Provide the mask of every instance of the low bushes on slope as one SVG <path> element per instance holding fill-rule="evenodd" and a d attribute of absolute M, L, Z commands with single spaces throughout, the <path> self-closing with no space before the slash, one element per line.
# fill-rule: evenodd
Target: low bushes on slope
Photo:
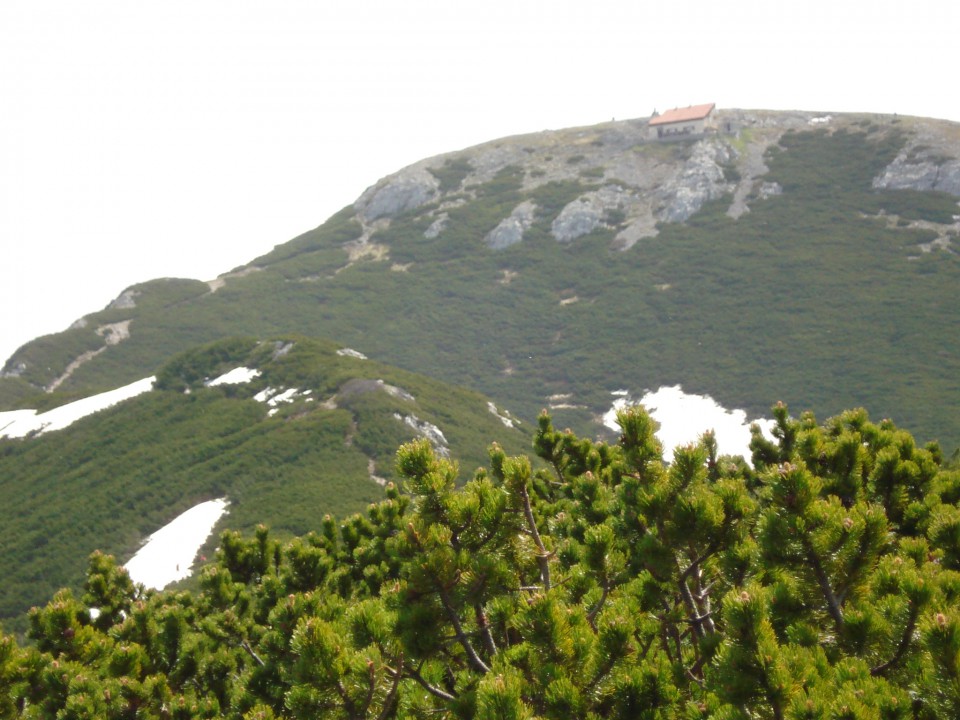
<path fill-rule="evenodd" d="M 544 414 L 533 444 L 546 469 L 534 472 L 528 459 L 491 448 L 489 469 L 457 489 L 455 468 L 422 440 L 402 447 L 396 458 L 404 492 L 391 485 L 385 500 L 339 523 L 327 516 L 306 536 L 282 545 L 262 526 L 252 537 L 224 534 L 216 563 L 203 572 L 198 593 L 160 594 L 140 590 L 105 556 L 93 555 L 83 597 L 64 592 L 30 615 L 31 648 L 0 644 L 0 681 L 7 714 L 29 717 L 446 718 L 944 718 L 960 715 L 960 471 L 945 469 L 937 446 L 921 447 L 889 421 L 873 423 L 861 409 L 818 424 L 811 414 L 792 419 L 783 405 L 774 408 L 776 443 L 754 433 L 751 467 L 736 459 L 718 456 L 712 436 L 676 450 L 673 463 L 665 466 L 650 417 L 639 407 L 619 413 L 622 435 L 615 446 L 556 431 Z"/>

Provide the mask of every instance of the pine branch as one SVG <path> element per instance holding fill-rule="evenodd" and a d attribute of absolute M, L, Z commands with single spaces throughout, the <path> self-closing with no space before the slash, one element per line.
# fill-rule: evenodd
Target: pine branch
<path fill-rule="evenodd" d="M 240 642 L 240 647 L 248 653 L 255 662 L 262 667 L 265 667 L 265 663 L 253 650 L 250 646 L 246 640 Z"/>
<path fill-rule="evenodd" d="M 474 608 L 477 622 L 486 651 L 491 658 L 497 654 L 497 648 L 491 631 L 489 622 L 485 613 L 479 605 L 475 605 Z"/>
<path fill-rule="evenodd" d="M 458 641 L 466 653 L 469 665 L 475 670 L 484 674 L 488 673 L 490 669 L 479 656 L 473 647 L 469 638 L 464 631 L 459 617 L 456 612 L 445 588 L 439 586 L 438 593 L 443 606 L 447 613 L 449 619 L 454 628 L 455 634 Z"/>
<path fill-rule="evenodd" d="M 887 661 L 871 669 L 870 674 L 875 677 L 884 675 L 901 661 L 909 648 L 920 610 L 919 603 L 911 603 L 911 608 L 907 623 L 893 656 Z"/>
<path fill-rule="evenodd" d="M 529 494 L 525 485 L 520 486 L 519 492 L 522 502 L 524 515 L 531 534 L 538 549 L 537 560 L 541 577 L 545 590 L 549 591 L 551 587 L 549 564 L 549 560 L 552 556 L 552 553 L 548 552 L 539 533 L 532 510 Z"/>
<path fill-rule="evenodd" d="M 471 546 L 471 552 L 475 553 L 482 549 L 493 539 L 499 535 L 505 514 L 506 513 L 497 513 L 495 522 L 493 526 L 484 538 L 477 543 Z"/>
<path fill-rule="evenodd" d="M 690 611 L 691 619 L 698 637 L 703 637 L 703 623 L 706 622 L 706 632 L 711 634 L 716 631 L 709 605 L 709 598 L 706 594 L 707 590 L 701 585 L 701 564 L 718 551 L 720 543 L 715 539 L 702 555 L 698 556 L 680 575 L 679 582 L 682 596 Z M 693 575 L 699 588 L 696 599 L 687 585 L 687 578 Z M 705 611 L 700 605 L 704 600 L 707 606 Z"/>
<path fill-rule="evenodd" d="M 829 580 L 818 555 L 812 546 L 808 538 L 804 538 L 802 542 L 806 551 L 807 558 L 813 570 L 814 575 L 827 603 L 828 611 L 834 621 L 838 635 L 842 633 L 844 626 L 844 619 L 840 603 L 834 593 Z"/>
<path fill-rule="evenodd" d="M 415 670 L 411 668 L 406 671 L 407 677 L 411 678 L 432 695 L 438 698 L 449 702 L 453 702 L 457 700 L 456 696 L 432 685 L 420 674 L 419 670 Z"/>
<path fill-rule="evenodd" d="M 685 579 L 681 579 L 679 583 L 680 592 L 689 613 L 691 626 L 698 639 L 704 638 L 704 631 L 702 625 L 702 620 L 699 616 L 699 612 L 694 599 Z"/>
<path fill-rule="evenodd" d="M 783 720 L 784 717 L 782 708 L 779 701 L 773 695 L 769 688 L 769 684 L 765 675 L 763 683 L 767 693 L 768 701 L 770 702 L 774 720 Z"/>
<path fill-rule="evenodd" d="M 656 634 L 651 634 L 646 642 L 642 647 L 638 655 L 639 660 L 645 660 L 656 638 Z"/>
<path fill-rule="evenodd" d="M 870 567 L 868 560 L 868 553 L 870 540 L 869 533 L 865 530 L 862 535 L 858 544 L 858 550 L 853 561 L 847 569 L 847 576 L 845 582 L 838 588 L 837 593 L 839 602 L 844 602 L 847 595 L 861 575 Z"/>
<path fill-rule="evenodd" d="M 660 618 L 660 645 L 667 657 L 668 661 L 672 664 L 674 661 L 673 654 L 670 647 L 670 631 L 666 623 L 663 618 Z"/>
<path fill-rule="evenodd" d="M 597 631 L 596 622 L 596 618 L 605 603 L 609 593 L 610 584 L 605 581 L 602 587 L 602 593 L 600 598 L 593 608 L 591 609 L 586 618 L 595 634 Z"/>
<path fill-rule="evenodd" d="M 385 720 L 392 715 L 396 701 L 399 685 L 403 674 L 399 671 L 393 671 L 387 666 L 387 672 L 392 675 L 393 679 L 392 685 L 384 701 L 381 711 L 377 717 L 377 720 Z M 397 666 L 401 669 L 403 665 L 403 656 L 401 652 Z"/>
<path fill-rule="evenodd" d="M 368 676 L 368 687 L 363 706 L 363 715 L 366 715 L 372 703 L 376 685 L 376 670 L 372 660 L 368 660 L 367 664 Z"/>

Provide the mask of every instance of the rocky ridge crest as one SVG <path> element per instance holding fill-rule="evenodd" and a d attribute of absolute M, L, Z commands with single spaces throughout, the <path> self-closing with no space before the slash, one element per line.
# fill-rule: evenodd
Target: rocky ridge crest
<path fill-rule="evenodd" d="M 448 224 L 447 210 L 457 205 L 473 188 L 487 182 L 506 168 L 518 168 L 523 174 L 523 189 L 529 191 L 551 182 L 578 181 L 588 189 L 563 208 L 551 224 L 551 234 L 558 242 L 569 243 L 600 228 L 616 228 L 615 247 L 626 249 L 643 239 L 657 236 L 661 223 L 684 223 L 708 203 L 729 194 L 732 198 L 728 214 L 734 219 L 749 211 L 750 202 L 761 202 L 784 191 L 778 184 L 765 181 L 764 153 L 787 131 L 808 129 L 847 130 L 868 119 L 893 126 L 902 119 L 888 116 L 830 115 L 808 112 L 717 110 L 717 130 L 701 136 L 671 141 L 649 139 L 646 118 L 610 122 L 595 126 L 522 135 L 423 160 L 386 177 L 369 187 L 354 204 L 359 221 L 366 227 L 375 220 L 382 223 L 419 208 L 436 205 L 428 211 L 432 221 L 424 234 L 427 239 L 441 238 Z M 957 145 L 955 139 L 943 137 L 945 123 L 929 122 L 914 133 L 904 150 L 874 181 L 875 187 L 942 191 L 960 196 L 960 159 L 950 154 Z M 494 251 L 520 242 L 533 223 L 538 209 L 532 201 L 523 201 L 481 239 Z M 443 190 L 439 177 L 450 162 L 466 169 L 454 188 Z M 906 119 L 919 125 L 925 121 Z"/>

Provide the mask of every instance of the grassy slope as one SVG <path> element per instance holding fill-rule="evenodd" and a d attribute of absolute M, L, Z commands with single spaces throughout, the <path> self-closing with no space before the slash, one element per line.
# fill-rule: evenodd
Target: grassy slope
<path fill-rule="evenodd" d="M 356 263 L 343 271 L 347 255 L 340 245 L 361 231 L 346 209 L 325 225 L 258 260 L 267 269 L 229 280 L 224 289 L 177 302 L 176 312 L 145 302 L 135 310 L 132 339 L 106 352 L 76 373 L 76 386 L 98 386 L 137 367 L 142 375 L 170 352 L 208 338 L 239 333 L 301 332 L 335 338 L 372 356 L 487 393 L 514 412 L 530 419 L 553 393 L 571 393 L 588 409 L 558 412 L 558 421 L 586 432 L 592 414 L 607 406 L 609 391 L 622 386 L 637 390 L 675 383 L 759 415 L 778 399 L 825 416 L 861 404 L 875 416 L 890 416 L 925 440 L 939 437 L 949 449 L 960 444 L 960 422 L 952 410 L 960 400 L 960 340 L 953 331 L 960 305 L 960 259 L 941 250 L 910 261 L 930 233 L 892 228 L 872 216 L 881 210 L 942 221 L 956 211 L 956 198 L 931 194 L 872 191 L 871 180 L 895 155 L 903 140 L 866 125 L 860 132 L 790 134 L 765 159 L 771 170 L 763 180 L 779 182 L 784 195 L 751 202 L 751 211 L 735 222 L 724 215 L 728 198 L 705 208 L 686 225 L 664 225 L 658 238 L 643 240 L 625 253 L 611 250 L 612 229 L 560 246 L 548 236 L 552 217 L 583 189 L 577 182 L 554 183 L 530 192 L 521 189 L 522 173 L 508 171 L 475 190 L 468 204 L 450 211 L 449 229 L 432 241 L 422 236 L 432 219 L 422 207 L 371 238 L 390 247 L 390 261 Z M 522 199 L 532 196 L 544 210 L 521 244 L 491 252 L 479 240 Z M 508 284 L 502 283 L 505 271 L 516 274 Z M 398 273 L 393 263 L 410 266 Z"/>
<path fill-rule="evenodd" d="M 414 414 L 441 427 L 466 477 L 476 466 L 487 465 L 485 449 L 495 439 L 515 453 L 527 449 L 528 433 L 509 429 L 489 411 L 482 396 L 371 361 L 338 356 L 334 344 L 300 338 L 286 355 L 271 360 L 274 342 L 229 341 L 189 353 L 166 366 L 158 381 L 170 389 L 151 392 L 89 417 L 64 430 L 25 440 L 0 440 L 0 495 L 11 510 L 0 528 L 0 573 L 5 583 L 0 598 L 0 618 L 8 618 L 51 596 L 58 587 L 80 581 L 87 556 L 95 547 L 128 559 L 145 536 L 199 501 L 224 495 L 231 500 L 230 511 L 220 526 L 248 530 L 263 521 L 284 535 L 299 535 L 315 529 L 326 512 L 342 517 L 382 498 L 382 489 L 368 477 L 368 459 L 376 460 L 376 475 L 392 478 L 395 448 L 415 435 L 392 414 Z M 393 397 L 382 391 L 359 393 L 337 401 L 335 410 L 320 405 L 348 383 L 360 379 L 381 379 L 414 395 L 414 402 Z M 311 389 L 315 401 L 283 405 L 273 418 L 252 396 L 266 387 Z M 243 364 L 262 368 L 261 378 L 244 385 L 204 388 L 202 379 Z M 181 377 L 193 380 L 188 395 Z"/>

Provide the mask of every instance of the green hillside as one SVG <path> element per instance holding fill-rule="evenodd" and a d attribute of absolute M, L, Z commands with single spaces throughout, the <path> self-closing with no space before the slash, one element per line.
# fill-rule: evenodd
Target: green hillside
<path fill-rule="evenodd" d="M 483 392 L 522 418 L 532 419 L 541 408 L 555 405 L 558 421 L 591 435 L 613 389 L 641 390 L 679 382 L 689 392 L 710 394 L 723 404 L 761 414 L 778 398 L 826 416 L 857 405 L 907 425 L 923 440 L 938 439 L 950 449 L 960 445 L 960 334 L 960 256 L 956 253 L 958 198 L 945 192 L 878 186 L 878 176 L 897 166 L 945 168 L 960 156 L 960 135 L 954 126 L 887 117 L 837 116 L 829 127 L 810 129 L 808 119 L 771 113 L 730 117 L 743 125 L 733 133 L 670 143 L 650 142 L 637 122 L 512 138 L 433 159 L 385 179 L 327 222 L 212 283 L 161 279 L 129 289 L 124 303 L 85 317 L 85 327 L 36 340 L 14 355 L 0 384 L 0 400 L 9 407 L 52 403 L 155 372 L 172 353 L 222 336 L 295 332 L 333 338 L 378 359 Z M 600 209 L 584 234 L 559 243 L 557 224 L 591 203 Z M 496 249 L 490 233 L 512 216 L 522 228 L 522 240 Z M 99 349 L 50 395 L 41 393 L 77 356 Z M 683 222 L 671 216 L 684 198 L 701 191 L 701 201 Z M 128 321 L 129 338 L 106 346 L 104 328 Z"/>
<path fill-rule="evenodd" d="M 960 125 L 914 118 L 720 110 L 715 132 L 668 142 L 653 141 L 641 119 L 507 138 L 417 163 L 379 181 L 322 225 L 211 281 L 162 278 L 125 289 L 110 306 L 19 349 L 0 371 L 0 408 L 48 410 L 153 375 L 154 389 L 59 430 L 0 441 L 0 499 L 9 510 L 0 531 L 0 623 L 22 636 L 28 607 L 55 598 L 29 620 L 33 647 L 22 650 L 0 635 L 0 716 L 16 703 L 23 717 L 362 717 L 638 717 L 767 717 L 956 718 L 958 665 L 960 384 Z M 794 419 L 777 403 L 775 443 L 754 433 L 752 462 L 719 457 L 709 434 L 665 461 L 644 409 L 625 410 L 618 444 L 599 423 L 616 390 L 641 391 L 674 384 L 760 416 L 779 400 L 812 411 Z M 200 501 L 224 497 L 231 503 L 203 552 L 218 559 L 178 593 L 143 592 L 98 553 L 81 597 L 84 560 L 97 548 L 126 562 L 146 536 Z M 250 373 L 242 383 L 210 383 L 240 368 Z M 523 458 L 533 435 L 536 468 Z"/>
<path fill-rule="evenodd" d="M 341 346 L 296 336 L 271 340 L 231 339 L 196 348 L 171 360 L 158 372 L 155 390 L 85 418 L 64 429 L 24 439 L 0 439 L 0 496 L 10 511 L 0 527 L 0 574 L 5 578 L 0 596 L 0 619 L 10 619 L 49 597 L 58 587 L 80 583 L 86 558 L 95 548 L 128 560 L 144 538 L 186 509 L 204 500 L 226 496 L 231 507 L 218 527 L 249 531 L 264 522 L 284 538 L 316 530 L 326 513 L 343 517 L 383 498 L 383 484 L 394 480 L 394 453 L 399 444 L 422 435 L 407 419 L 439 428 L 446 443 L 438 442 L 438 452 L 454 454 L 463 461 L 463 480 L 487 460 L 484 448 L 494 439 L 518 450 L 527 447 L 529 432 L 507 426 L 478 394 L 372 361 L 337 353 Z M 260 375 L 248 383 L 207 387 L 204 382 L 238 366 L 259 370 Z M 290 401 L 270 405 L 253 397 L 262 391 L 277 397 L 284 390 L 297 391 Z"/>

